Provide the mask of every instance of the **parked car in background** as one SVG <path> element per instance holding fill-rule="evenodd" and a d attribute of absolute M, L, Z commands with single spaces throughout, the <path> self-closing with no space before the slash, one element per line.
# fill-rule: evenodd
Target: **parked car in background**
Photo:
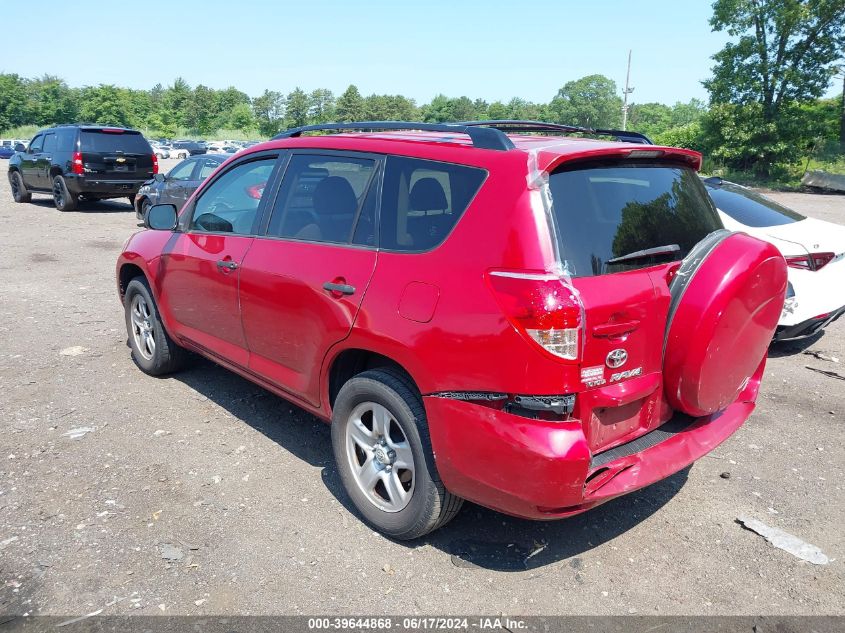
<path fill-rule="evenodd" d="M 171 149 L 169 146 L 155 143 L 151 143 L 151 145 L 155 154 L 158 159 L 166 159 L 171 157 L 170 154 Z"/>
<path fill-rule="evenodd" d="M 7 145 L 0 145 L 0 159 L 9 159 L 15 154 L 15 150 L 13 146 Z"/>
<path fill-rule="evenodd" d="M 10 160 L 8 174 L 14 200 L 21 203 L 30 202 L 32 193 L 44 193 L 52 196 L 55 206 L 62 211 L 74 210 L 80 200 L 95 200 L 126 197 L 134 204 L 135 195 L 143 182 L 156 174 L 158 170 L 157 158 L 148 142 L 139 131 L 127 128 L 72 124 L 57 126 L 40 131 L 33 137 L 25 151 L 16 153 Z"/>
<path fill-rule="evenodd" d="M 787 261 L 789 281 L 785 303 L 774 338 L 776 341 L 801 339 L 813 336 L 845 313 L 845 226 L 806 217 L 748 188 L 716 177 L 703 180 L 726 228 L 733 231 L 742 231 L 773 244 L 782 254 Z"/>
<path fill-rule="evenodd" d="M 149 207 L 155 204 L 172 204 L 179 210 L 185 202 L 201 183 L 220 165 L 232 156 L 227 154 L 206 154 L 199 156 L 191 157 L 174 166 L 167 174 L 161 173 L 156 174 L 153 179 L 144 182 L 135 198 L 134 204 L 137 218 L 143 220 Z"/>
<path fill-rule="evenodd" d="M 171 153 L 171 157 L 178 158 L 185 158 L 189 155 L 195 155 L 204 154 L 207 152 L 207 148 L 204 143 L 193 141 L 181 140 L 183 141 L 176 141 L 171 144 L 173 150 Z M 187 150 L 187 155 L 183 154 Z"/>
<path fill-rule="evenodd" d="M 448 522 L 466 499 L 513 515 L 538 519 L 565 518 L 669 476 L 711 451 L 738 429 L 754 410 L 769 344 L 782 309 L 787 280 L 786 263 L 772 244 L 724 229 L 697 173 L 702 156 L 690 150 L 562 136 L 574 128 L 542 123 L 496 121 L 458 124 L 371 122 L 321 125 L 292 130 L 234 156 L 205 181 L 177 214 L 176 205 L 152 205 L 145 218 L 146 228 L 129 239 L 117 262 L 116 279 L 133 358 L 140 369 L 154 376 L 178 370 L 192 349 L 330 422 L 334 454 L 343 487 L 365 522 L 395 539 L 414 539 Z M 367 130 L 338 135 L 302 136 L 308 131 Z"/>

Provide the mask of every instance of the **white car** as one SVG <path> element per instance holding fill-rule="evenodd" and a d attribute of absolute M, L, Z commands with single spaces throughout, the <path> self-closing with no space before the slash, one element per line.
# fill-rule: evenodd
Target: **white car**
<path fill-rule="evenodd" d="M 154 152 L 157 158 L 161 159 L 170 158 L 171 156 L 170 152 L 170 148 L 166 146 L 155 144 L 151 144 Z"/>
<path fill-rule="evenodd" d="M 771 243 L 778 248 L 786 260 L 789 267 L 787 297 L 774 339 L 778 341 L 802 339 L 812 336 L 845 313 L 845 226 L 803 216 L 748 188 L 717 178 L 706 178 L 704 182 L 726 229 L 745 233 Z"/>

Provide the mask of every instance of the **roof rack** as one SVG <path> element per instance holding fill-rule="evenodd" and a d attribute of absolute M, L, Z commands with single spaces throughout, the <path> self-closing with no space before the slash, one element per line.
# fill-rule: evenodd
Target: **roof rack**
<path fill-rule="evenodd" d="M 322 131 L 358 130 L 365 131 L 392 130 L 407 130 L 430 131 L 457 134 L 465 134 L 470 138 L 474 147 L 484 149 L 506 151 L 514 148 L 513 144 L 504 132 L 493 127 L 482 127 L 460 123 L 435 123 L 388 121 L 364 121 L 360 122 L 316 124 L 289 129 L 273 137 L 274 140 L 301 136 L 303 132 Z"/>
<path fill-rule="evenodd" d="M 512 132 L 552 132 L 575 133 L 605 136 L 611 136 L 621 141 L 653 145 L 652 141 L 645 135 L 637 132 L 606 129 L 598 129 L 537 121 L 523 120 L 480 120 L 478 121 L 467 121 L 457 124 L 468 127 L 484 127 Z"/>

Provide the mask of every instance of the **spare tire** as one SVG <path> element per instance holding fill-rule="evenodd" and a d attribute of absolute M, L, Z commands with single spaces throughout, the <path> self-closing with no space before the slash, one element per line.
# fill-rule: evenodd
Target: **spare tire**
<path fill-rule="evenodd" d="M 775 246 L 744 234 L 720 230 L 709 235 L 690 251 L 670 284 L 671 300 L 664 343 L 664 395 L 673 409 L 698 417 L 720 411 L 734 402 L 764 358 L 781 314 L 787 285 L 786 262 Z"/>

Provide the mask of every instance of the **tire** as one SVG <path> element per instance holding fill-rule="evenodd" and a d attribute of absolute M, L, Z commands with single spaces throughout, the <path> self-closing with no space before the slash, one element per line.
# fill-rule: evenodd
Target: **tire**
<path fill-rule="evenodd" d="M 57 209 L 63 212 L 72 211 L 76 209 L 78 205 L 78 198 L 69 192 L 64 178 L 60 175 L 54 176 L 52 190 L 54 203 Z"/>
<path fill-rule="evenodd" d="M 140 213 L 139 219 L 143 221 L 146 217 L 148 211 L 152 204 L 148 198 L 144 198 L 141 204 Z"/>
<path fill-rule="evenodd" d="M 464 501 L 446 490 L 437 473 L 425 412 L 420 395 L 410 381 L 398 372 L 388 369 L 372 369 L 357 375 L 344 384 L 335 401 L 332 419 L 332 444 L 338 470 L 345 490 L 364 521 L 374 529 L 393 539 L 410 540 L 418 538 L 444 525 L 456 515 Z"/>
<path fill-rule="evenodd" d="M 12 192 L 13 198 L 16 203 L 27 203 L 31 202 L 31 194 L 26 187 L 21 175 L 18 171 L 14 171 L 9 174 L 9 179 Z"/>
<path fill-rule="evenodd" d="M 133 359 L 140 369 L 151 376 L 158 376 L 178 371 L 187 363 L 189 352 L 175 343 L 167 333 L 158 313 L 158 309 L 146 279 L 139 276 L 131 280 L 127 286 L 124 298 L 125 317 L 128 337 Z M 146 329 L 148 336 L 143 335 Z"/>
<path fill-rule="evenodd" d="M 133 210 L 136 197 L 136 194 L 133 194 L 129 196 L 128 195 L 128 199 L 131 206 L 132 204 Z"/>

